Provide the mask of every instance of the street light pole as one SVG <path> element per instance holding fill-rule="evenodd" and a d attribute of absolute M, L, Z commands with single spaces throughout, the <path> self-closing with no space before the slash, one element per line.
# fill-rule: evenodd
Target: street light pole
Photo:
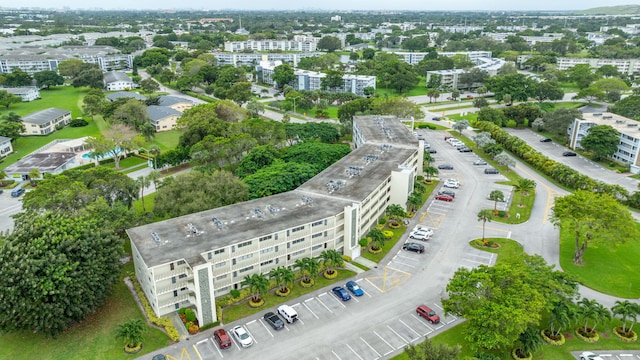
<path fill-rule="evenodd" d="M 301 96 L 296 96 L 298 97 L 294 97 L 292 98 L 293 102 L 293 112 L 296 113 L 296 99 L 301 98 Z"/>

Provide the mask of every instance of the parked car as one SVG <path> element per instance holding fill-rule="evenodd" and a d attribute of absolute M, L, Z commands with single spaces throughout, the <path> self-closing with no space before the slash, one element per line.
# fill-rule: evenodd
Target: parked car
<path fill-rule="evenodd" d="M 453 198 L 455 198 L 455 192 L 450 190 L 444 189 L 440 189 L 442 190 L 438 191 L 438 194 L 445 194 L 451 196 Z"/>
<path fill-rule="evenodd" d="M 298 315 L 294 308 L 288 305 L 284 304 L 278 307 L 278 312 L 289 324 L 294 323 L 297 319 L 298 321 Z"/>
<path fill-rule="evenodd" d="M 230 348 L 232 344 L 231 340 L 228 335 L 224 329 L 221 328 L 216 330 L 213 333 L 213 338 L 218 345 L 220 349 Z"/>
<path fill-rule="evenodd" d="M 553 140 L 550 138 L 543 138 L 539 141 L 542 142 L 550 142 Z"/>
<path fill-rule="evenodd" d="M 349 294 L 343 287 L 337 286 L 332 289 L 333 293 L 340 299 L 343 301 L 347 301 L 351 299 L 351 297 Z"/>
<path fill-rule="evenodd" d="M 415 231 L 410 233 L 409 238 L 411 239 L 423 241 L 427 241 L 429 238 L 431 236 L 427 233 L 425 232 Z"/>
<path fill-rule="evenodd" d="M 153 356 L 152 360 L 167 360 L 165 355 L 161 354 L 158 354 Z"/>
<path fill-rule="evenodd" d="M 353 295 L 358 296 L 358 297 L 363 295 L 365 293 L 364 292 L 355 281 L 350 281 L 346 283 L 346 287 Z"/>
<path fill-rule="evenodd" d="M 499 171 L 497 169 L 493 168 L 485 168 L 484 171 L 485 174 L 499 174 Z"/>
<path fill-rule="evenodd" d="M 434 121 L 439 121 L 442 119 L 440 117 L 436 116 L 431 119 Z"/>
<path fill-rule="evenodd" d="M 402 249 L 408 251 L 419 253 L 423 253 L 424 251 L 424 246 L 420 244 L 412 242 L 404 243 Z"/>
<path fill-rule="evenodd" d="M 481 159 L 478 159 L 473 162 L 473 165 L 487 165 L 487 162 L 486 161 Z"/>
<path fill-rule="evenodd" d="M 458 181 L 454 179 L 449 179 L 447 180 L 446 180 L 443 186 L 445 187 L 452 188 L 459 188 L 460 185 Z"/>
<path fill-rule="evenodd" d="M 425 141 L 424 144 L 424 149 L 429 149 L 431 147 L 430 143 L 429 143 Z"/>
<path fill-rule="evenodd" d="M 23 188 L 16 188 L 11 191 L 11 197 L 18 197 L 24 194 L 25 193 L 25 189 Z"/>
<path fill-rule="evenodd" d="M 432 148 L 429 148 L 428 151 L 430 154 L 438 153 L 436 152 L 438 151 Z"/>
<path fill-rule="evenodd" d="M 470 148 L 465 146 L 463 147 L 458 149 L 459 152 L 470 152 L 474 151 Z"/>
<path fill-rule="evenodd" d="M 430 308 L 425 305 L 421 305 L 416 308 L 416 313 L 420 316 L 424 318 L 432 324 L 441 322 L 440 321 L 440 317 Z"/>
<path fill-rule="evenodd" d="M 436 200 L 446 201 L 451 202 L 453 201 L 453 197 L 450 196 L 445 194 L 437 194 L 435 197 Z"/>
<path fill-rule="evenodd" d="M 572 157 L 578 155 L 574 152 L 570 151 L 566 151 L 562 153 L 563 156 L 568 157 Z"/>
<path fill-rule="evenodd" d="M 444 136 L 444 140 L 446 141 L 453 138 L 452 136 Z"/>
<path fill-rule="evenodd" d="M 471 95 L 466 95 L 466 98 L 469 99 L 473 99 L 473 96 Z"/>
<path fill-rule="evenodd" d="M 269 312 L 264 315 L 264 319 L 273 329 L 277 330 L 281 330 L 284 326 L 284 322 L 273 312 Z"/>
<path fill-rule="evenodd" d="M 592 352 L 587 351 L 580 353 L 580 360 L 604 360 L 602 357 Z"/>
<path fill-rule="evenodd" d="M 448 164 L 440 164 L 442 165 L 438 165 L 438 169 L 445 170 L 452 170 L 455 168 L 452 165 Z"/>
<path fill-rule="evenodd" d="M 251 336 L 246 329 L 242 326 L 234 326 L 236 327 L 232 328 L 232 332 L 242 347 L 249 347 L 253 345 L 253 340 Z"/>
<path fill-rule="evenodd" d="M 418 134 L 417 137 L 418 140 L 425 140 L 425 139 L 424 135 L 420 134 Z"/>
<path fill-rule="evenodd" d="M 1 190 L 0 188 L 0 194 L 4 193 L 3 192 L 2 188 Z"/>
<path fill-rule="evenodd" d="M 432 236 L 434 232 L 432 228 L 427 227 L 419 225 L 418 225 L 411 231 L 414 232 L 421 232 L 426 233 L 430 236 Z"/>

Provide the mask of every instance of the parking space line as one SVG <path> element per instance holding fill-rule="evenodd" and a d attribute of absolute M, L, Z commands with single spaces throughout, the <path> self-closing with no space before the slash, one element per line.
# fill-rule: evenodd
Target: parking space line
<path fill-rule="evenodd" d="M 388 325 L 386 325 L 388 329 L 389 329 L 395 334 L 406 344 L 409 342 L 406 340 L 398 333 Z M 398 349 L 402 348 L 402 346 L 398 348 Z"/>
<path fill-rule="evenodd" d="M 398 319 L 402 324 L 418 336 L 418 337 L 411 342 L 419 340 L 421 337 L 421 335 L 412 328 L 405 323 L 405 322 L 400 319 Z"/>
<path fill-rule="evenodd" d="M 418 320 L 421 324 L 430 330 L 429 333 L 433 331 L 433 330 L 425 321 L 414 314 L 411 314 L 414 318 Z"/>
<path fill-rule="evenodd" d="M 364 289 L 362 289 L 365 295 L 366 295 L 370 298 L 372 297 L 369 293 L 368 291 L 364 291 Z M 367 279 L 362 278 L 355 281 L 358 283 L 362 281 Z"/>
<path fill-rule="evenodd" d="M 399 255 L 395 256 L 400 258 L 409 260 L 413 262 L 417 262 L 420 260 L 418 259 L 417 259 L 403 255 L 397 254 Z"/>
<path fill-rule="evenodd" d="M 330 312 L 333 313 L 333 311 L 326 306 L 320 298 L 320 296 L 326 295 L 329 293 L 324 293 L 317 296 L 318 300 L 322 306 Z"/>
<path fill-rule="evenodd" d="M 306 304 L 305 302 L 303 305 L 306 309 L 307 308 L 308 311 L 311 312 L 311 313 L 316 319 L 320 319 L 319 318 Z"/>
<path fill-rule="evenodd" d="M 245 329 L 249 335 L 250 335 L 254 342 L 254 343 L 258 343 L 258 342 L 255 337 L 251 334 L 248 328 L 245 328 Z"/>
<path fill-rule="evenodd" d="M 360 360 L 365 360 L 361 358 L 363 357 L 360 357 L 358 353 L 348 344 L 346 344 L 346 345 Z"/>
<path fill-rule="evenodd" d="M 332 294 L 331 295 L 330 297 L 344 308 L 346 308 L 346 306 L 344 305 L 342 300 L 338 300 L 337 297 Z"/>
<path fill-rule="evenodd" d="M 258 320 L 256 319 L 253 320 L 246 323 L 246 325 L 248 325 L 252 324 Z"/>
<path fill-rule="evenodd" d="M 395 348 L 388 342 L 375 331 L 372 332 L 379 338 L 383 341 L 383 342 L 389 346 L 391 350 L 383 355 L 385 355 L 385 356 L 389 354 L 395 350 Z"/>
<path fill-rule="evenodd" d="M 467 258 L 463 258 L 464 261 L 472 262 L 473 263 L 486 265 L 486 262 L 482 261 L 479 261 Z"/>
<path fill-rule="evenodd" d="M 234 336 L 230 334 L 229 337 L 239 350 L 242 348 L 237 344 L 239 343 L 236 343 L 235 336 Z"/>
<path fill-rule="evenodd" d="M 360 302 L 354 294 L 352 297 L 351 295 L 351 299 L 357 302 L 358 304 Z"/>
<path fill-rule="evenodd" d="M 212 341 L 214 349 L 215 348 L 216 349 L 222 359 L 224 357 L 219 347 L 215 345 L 215 343 L 212 338 L 208 338 L 208 340 L 210 339 Z"/>
<path fill-rule="evenodd" d="M 381 354 L 376 351 L 370 344 L 361 337 L 360 336 L 360 340 L 366 344 L 378 357 L 381 357 Z"/>
<path fill-rule="evenodd" d="M 336 352 L 332 350 L 333 355 L 339 360 L 343 360 L 335 353 Z"/>
<path fill-rule="evenodd" d="M 385 291 L 382 290 L 378 287 L 372 282 L 369 279 L 365 279 L 368 283 L 378 290 L 382 293 Z"/>
<path fill-rule="evenodd" d="M 192 344 L 192 346 L 196 354 L 200 360 L 202 360 L 202 357 L 199 352 L 196 346 L 196 344 Z"/>
<path fill-rule="evenodd" d="M 272 337 L 273 339 L 274 337 L 274 336 L 264 323 L 262 319 L 259 319 L 259 321 L 265 329 Z"/>
<path fill-rule="evenodd" d="M 466 253 L 465 256 L 477 257 L 483 259 L 490 259 L 494 256 L 485 256 L 485 254 L 470 253 Z M 492 252 L 491 254 L 493 254 Z"/>

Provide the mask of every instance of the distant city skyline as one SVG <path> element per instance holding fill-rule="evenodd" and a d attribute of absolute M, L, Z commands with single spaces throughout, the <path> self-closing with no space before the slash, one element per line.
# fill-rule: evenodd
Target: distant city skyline
<path fill-rule="evenodd" d="M 621 5 L 630 5 L 621 3 L 612 3 L 606 0 L 564 1 L 552 1 L 548 0 L 534 1 L 517 1 L 495 0 L 484 1 L 470 0 L 461 0 L 444 2 L 407 0 L 385 1 L 379 0 L 353 1 L 328 0 L 317 2 L 302 2 L 295 0 L 282 0 L 275 2 L 268 2 L 252 0 L 239 0 L 231 2 L 210 2 L 199 0 L 186 0 L 182 1 L 168 0 L 138 0 L 134 2 L 127 0 L 113 0 L 105 2 L 89 2 L 82 0 L 61 0 L 53 2 L 49 0 L 25 0 L 11 4 L 2 4 L 1 8 L 43 8 L 60 9 L 64 8 L 77 9 L 132 10 L 165 10 L 169 9 L 206 10 L 314 10 L 335 11 L 358 10 L 397 10 L 436 11 L 504 11 L 549 10 L 553 11 L 572 10 L 582 10 L 597 7 Z"/>

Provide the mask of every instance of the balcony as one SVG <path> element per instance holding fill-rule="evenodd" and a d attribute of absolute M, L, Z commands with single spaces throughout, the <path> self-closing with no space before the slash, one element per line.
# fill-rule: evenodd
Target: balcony
<path fill-rule="evenodd" d="M 183 281 L 179 282 L 176 282 L 176 283 L 158 290 L 158 295 L 162 295 L 167 293 L 171 293 L 172 291 L 179 290 L 183 288 L 187 288 L 191 291 L 193 291 L 193 282 L 189 281 Z"/>
<path fill-rule="evenodd" d="M 173 277 L 178 277 L 184 274 L 188 275 L 186 279 L 192 279 L 193 275 L 191 271 L 188 267 L 181 267 L 183 268 L 175 269 L 176 270 L 160 273 L 155 275 L 154 279 L 156 282 L 172 278 Z"/>

